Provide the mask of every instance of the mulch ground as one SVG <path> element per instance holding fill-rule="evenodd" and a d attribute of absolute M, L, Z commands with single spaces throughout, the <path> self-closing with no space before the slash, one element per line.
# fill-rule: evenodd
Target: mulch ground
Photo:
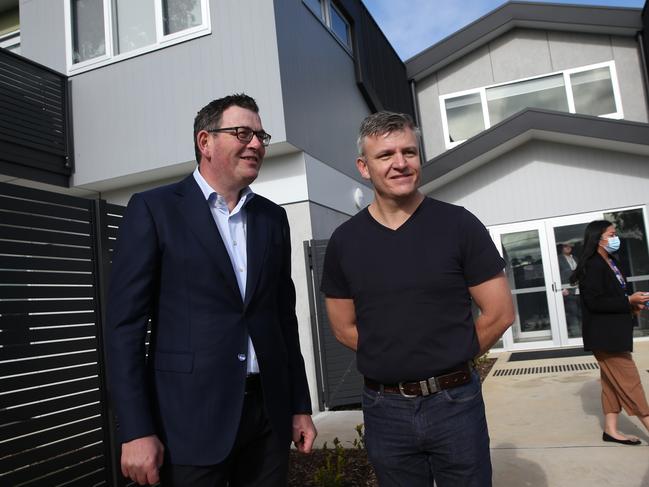
<path fill-rule="evenodd" d="M 345 449 L 338 451 L 331 444 L 327 450 L 319 449 L 308 455 L 299 454 L 295 450 L 291 450 L 288 487 L 374 487 L 378 486 L 375 474 L 368 460 L 365 450 L 359 449 Z M 486 377 L 497 359 L 487 359 L 475 366 L 482 380 Z M 322 478 L 328 474 L 328 478 Z"/>

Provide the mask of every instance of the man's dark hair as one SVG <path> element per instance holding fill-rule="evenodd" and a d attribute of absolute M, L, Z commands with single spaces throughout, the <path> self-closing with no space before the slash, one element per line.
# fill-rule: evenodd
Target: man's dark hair
<path fill-rule="evenodd" d="M 361 124 L 357 141 L 358 157 L 364 157 L 364 139 L 369 136 L 377 136 L 391 133 L 397 131 L 402 131 L 406 129 L 411 129 L 415 134 L 419 144 L 421 134 L 419 130 L 412 119 L 408 114 L 385 111 L 381 111 L 370 115 L 365 118 Z"/>
<path fill-rule="evenodd" d="M 220 128 L 223 112 L 231 106 L 237 106 L 258 113 L 259 108 L 254 99 L 246 94 L 240 93 L 213 100 L 199 111 L 195 117 L 193 130 L 195 153 L 197 163 L 200 163 L 201 155 L 197 142 L 197 134 L 202 130 L 211 130 Z"/>

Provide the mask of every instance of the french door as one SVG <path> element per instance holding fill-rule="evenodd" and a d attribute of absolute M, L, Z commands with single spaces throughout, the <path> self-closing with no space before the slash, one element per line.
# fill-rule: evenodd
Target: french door
<path fill-rule="evenodd" d="M 582 248 L 584 230 L 589 221 L 606 219 L 615 223 L 623 243 L 620 252 L 620 259 L 628 264 L 626 272 L 632 286 L 637 290 L 649 288 L 649 255 L 647 243 L 644 207 L 623 210 L 594 212 L 555 218 L 494 226 L 488 229 L 507 264 L 505 270 L 512 292 L 516 314 L 515 322 L 503 337 L 502 344 L 506 350 L 559 347 L 581 345 L 581 311 L 578 287 L 569 285 L 570 276 L 577 264 Z M 640 328 L 636 330 L 636 336 L 649 335 L 649 320 L 645 317 L 640 319 Z"/>

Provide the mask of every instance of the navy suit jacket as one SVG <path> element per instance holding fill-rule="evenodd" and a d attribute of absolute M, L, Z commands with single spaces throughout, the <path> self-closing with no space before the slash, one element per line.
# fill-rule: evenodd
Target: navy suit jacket
<path fill-rule="evenodd" d="M 129 202 L 121 226 L 112 265 L 106 327 L 109 391 L 117 416 L 119 438 L 123 442 L 156 433 L 165 445 L 166 461 L 176 464 L 207 465 L 219 463 L 228 455 L 235 440 L 243 403 L 246 372 L 247 336 L 251 336 L 258 359 L 265 405 L 272 427 L 284 445 L 291 443 L 291 415 L 312 412 L 303 360 L 300 350 L 295 305 L 295 291 L 290 274 L 290 241 L 288 221 L 284 209 L 257 194 L 247 204 L 247 241 L 248 269 L 245 300 L 241 296 L 229 257 L 207 203 L 194 178 L 191 174 L 181 182 L 134 195 Z M 149 318 L 152 330 L 148 356 L 145 360 L 144 341 Z"/>

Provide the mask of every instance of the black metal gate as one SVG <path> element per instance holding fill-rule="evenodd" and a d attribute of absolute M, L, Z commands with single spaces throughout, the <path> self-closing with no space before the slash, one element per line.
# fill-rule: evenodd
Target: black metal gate
<path fill-rule="evenodd" d="M 89 486 L 118 485 L 121 477 L 113 466 L 115 458 L 104 381 L 102 347 L 102 320 L 106 279 L 112 247 L 123 208 L 100 201 L 80 198 L 0 183 L 0 486 Z"/>
<path fill-rule="evenodd" d="M 338 342 L 334 336 L 331 330 L 325 308 L 324 296 L 319 290 L 326 248 L 328 240 L 313 240 L 303 242 L 307 264 L 309 291 L 309 302 L 310 306 L 318 384 L 318 394 L 320 407 L 332 408 L 342 406 L 359 404 L 361 399 L 363 379 L 356 367 L 355 353 Z"/>

